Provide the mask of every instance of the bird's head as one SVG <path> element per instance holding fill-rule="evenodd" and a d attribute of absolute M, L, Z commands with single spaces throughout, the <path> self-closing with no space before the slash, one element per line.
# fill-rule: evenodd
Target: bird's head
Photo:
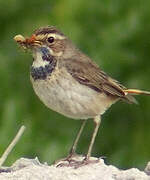
<path fill-rule="evenodd" d="M 67 58 L 71 56 L 72 54 L 72 50 L 75 49 L 71 42 L 64 34 L 54 27 L 50 26 L 47 27 L 43 27 L 36 30 L 34 32 L 29 38 L 24 38 L 22 35 L 18 35 L 14 37 L 14 40 L 18 43 L 25 49 L 31 49 L 33 53 L 34 62 L 32 63 L 37 67 L 47 65 L 50 58 L 55 58 L 57 59 L 61 57 L 62 58 Z"/>

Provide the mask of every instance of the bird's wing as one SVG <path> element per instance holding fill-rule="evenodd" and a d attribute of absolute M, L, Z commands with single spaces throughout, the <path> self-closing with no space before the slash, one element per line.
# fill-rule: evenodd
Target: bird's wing
<path fill-rule="evenodd" d="M 93 89 L 98 92 L 103 92 L 109 96 L 109 95 L 124 99 L 131 103 L 134 102 L 135 102 L 135 100 L 132 96 L 128 95 L 124 91 L 126 88 L 123 86 L 117 81 L 113 79 L 104 72 L 100 70 L 100 69 L 97 65 L 90 61 L 86 62 L 79 60 L 71 60 L 71 61 L 68 59 L 64 61 L 64 64 L 67 70 L 72 76 L 74 78 L 81 84 L 85 85 Z"/>

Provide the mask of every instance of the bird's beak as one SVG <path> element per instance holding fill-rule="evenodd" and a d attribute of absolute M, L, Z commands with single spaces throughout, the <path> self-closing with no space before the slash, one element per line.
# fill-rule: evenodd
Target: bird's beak
<path fill-rule="evenodd" d="M 15 41 L 19 44 L 25 49 L 33 48 L 38 46 L 42 44 L 41 43 L 38 39 L 37 41 L 36 37 L 34 33 L 31 37 L 27 38 L 23 37 L 25 36 L 20 35 L 16 35 L 14 38 Z"/>

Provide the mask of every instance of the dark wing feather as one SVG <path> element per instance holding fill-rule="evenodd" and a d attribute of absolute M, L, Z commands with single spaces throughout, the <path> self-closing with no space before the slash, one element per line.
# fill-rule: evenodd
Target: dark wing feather
<path fill-rule="evenodd" d="M 126 88 L 113 79 L 104 72 L 100 70 L 100 68 L 89 59 L 88 60 L 87 62 L 79 60 L 71 60 L 71 61 L 68 59 L 64 61 L 64 64 L 67 70 L 78 82 L 91 88 L 98 92 L 103 92 L 107 94 L 108 96 L 112 96 L 124 99 L 131 103 L 135 102 L 135 100 L 132 96 L 128 95 L 126 95 L 124 91 Z"/>

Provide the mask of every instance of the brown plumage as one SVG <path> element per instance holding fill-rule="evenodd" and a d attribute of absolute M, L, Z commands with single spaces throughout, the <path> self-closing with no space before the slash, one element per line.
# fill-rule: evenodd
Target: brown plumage
<path fill-rule="evenodd" d="M 44 27 L 42 27 L 38 29 L 35 30 L 34 33 L 36 36 L 43 34 L 46 34 L 44 35 L 52 33 L 56 34 L 59 34 L 63 36 L 65 35 L 59 30 L 55 27 L 53 26 L 48 26 L 46 27 L 42 28 Z"/>
<path fill-rule="evenodd" d="M 109 76 L 104 72 L 95 64 L 91 61 L 87 62 L 82 62 L 82 58 L 81 60 L 71 60 L 71 62 L 68 58 L 68 60 L 65 60 L 65 65 L 68 71 L 78 82 L 91 88 L 98 92 L 103 92 L 107 94 L 108 96 L 112 96 L 115 98 L 119 98 L 125 100 L 130 103 L 136 103 L 136 102 L 135 98 L 130 95 L 123 90 L 127 90 L 127 88 L 126 88 L 120 84 L 120 83 Z"/>

